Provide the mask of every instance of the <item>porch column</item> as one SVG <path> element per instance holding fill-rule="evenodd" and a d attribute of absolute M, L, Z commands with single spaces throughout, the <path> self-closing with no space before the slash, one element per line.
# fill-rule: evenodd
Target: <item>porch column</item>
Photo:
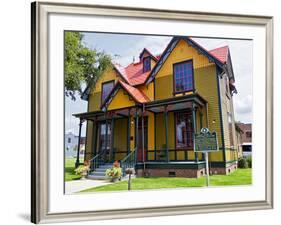
<path fill-rule="evenodd" d="M 93 156 L 90 157 L 92 157 L 96 155 L 97 153 L 96 144 L 97 146 L 97 138 L 98 126 L 98 122 L 95 120 L 93 123 L 93 134 L 92 139 L 93 137 L 92 146 L 92 150 Z"/>
<path fill-rule="evenodd" d="M 193 133 L 195 134 L 197 132 L 196 125 L 196 109 L 194 103 L 192 103 L 192 111 L 193 125 Z M 197 162 L 199 161 L 198 156 L 198 152 L 195 152 L 195 161 Z M 193 141 L 194 143 L 194 140 Z"/>
<path fill-rule="evenodd" d="M 145 162 L 144 153 L 145 149 L 143 148 L 145 147 L 144 144 L 145 144 L 144 141 L 145 141 L 144 138 L 144 116 L 145 108 L 143 103 L 142 112 L 142 158 L 143 164 Z M 145 164 L 143 165 L 145 166 Z M 144 168 L 145 171 L 145 167 Z"/>
<path fill-rule="evenodd" d="M 103 148 L 105 148 L 103 152 L 104 154 L 104 161 L 106 159 L 107 151 L 108 137 L 108 125 L 107 112 L 106 114 L 105 129 L 105 147 Z"/>
<path fill-rule="evenodd" d="M 111 142 L 110 153 L 110 157 L 111 161 L 113 158 L 115 161 L 114 146 L 114 124 L 115 120 L 116 119 L 112 118 L 111 123 Z"/>
<path fill-rule="evenodd" d="M 131 111 L 132 110 L 128 109 L 128 122 L 127 127 L 128 125 L 127 130 L 127 154 L 131 153 L 130 152 L 130 143 L 131 129 L 130 130 L 131 122 L 131 117 L 130 113 Z"/>
<path fill-rule="evenodd" d="M 136 114 L 135 115 L 136 119 L 135 130 L 136 130 L 135 135 L 135 141 L 136 151 L 135 149 L 136 153 L 135 151 L 136 155 L 135 153 L 136 160 L 137 162 L 138 150 L 138 145 L 139 147 L 138 138 L 138 110 L 136 107 Z"/>
<path fill-rule="evenodd" d="M 168 143 L 169 145 L 168 140 L 168 115 L 167 106 L 165 106 L 164 111 L 164 121 L 165 131 L 166 147 L 166 161 L 169 162 L 169 150 Z"/>
<path fill-rule="evenodd" d="M 81 131 L 84 120 L 80 118 L 79 129 L 78 144 L 77 152 L 77 156 L 75 165 L 76 169 L 78 167 L 80 163 L 80 158 L 79 160 L 80 156 L 80 151 L 81 135 Z"/>

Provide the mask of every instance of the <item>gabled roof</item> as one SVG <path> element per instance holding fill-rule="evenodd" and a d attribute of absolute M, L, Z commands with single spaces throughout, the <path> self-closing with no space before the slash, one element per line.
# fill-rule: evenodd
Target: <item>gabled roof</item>
<path fill-rule="evenodd" d="M 228 46 L 225 46 L 214 49 L 208 51 L 202 46 L 196 42 L 190 37 L 185 37 L 175 36 L 170 41 L 165 49 L 162 54 L 155 56 L 147 49 L 145 47 L 140 54 L 140 60 L 146 52 L 156 63 L 153 68 L 149 71 L 143 73 L 143 61 L 141 60 L 136 63 L 132 63 L 125 67 L 118 64 L 114 64 L 114 68 L 120 76 L 125 82 L 120 83 L 120 85 L 125 84 L 121 87 L 125 88 L 125 85 L 127 85 L 127 92 L 130 88 L 129 87 L 135 86 L 143 84 L 149 84 L 154 78 L 168 57 L 176 46 L 179 40 L 186 40 L 187 44 L 197 49 L 200 53 L 205 55 L 211 62 L 213 62 L 220 68 L 224 71 L 227 71 L 231 79 L 235 80 L 234 78 L 231 60 L 230 54 Z M 82 95 L 82 99 L 87 100 L 91 88 L 87 87 Z M 142 94 L 137 94 L 137 96 L 142 96 Z M 136 90 L 132 92 L 137 93 Z"/>
<path fill-rule="evenodd" d="M 118 80 L 112 90 L 102 104 L 100 108 L 102 109 L 111 102 L 119 89 L 122 88 L 133 98 L 136 103 L 140 103 L 140 104 L 149 102 L 150 100 L 142 91 L 132 86 L 127 84 L 124 82 L 120 80 Z"/>
<path fill-rule="evenodd" d="M 224 65 L 228 62 L 229 56 L 229 51 L 227 46 L 220 48 L 214 49 L 209 51 L 196 42 L 190 37 L 173 37 L 172 39 L 164 51 L 148 77 L 145 82 L 147 84 L 151 82 L 154 78 L 164 63 L 175 47 L 176 45 L 181 39 L 186 41 L 188 45 L 190 45 L 198 50 L 200 53 L 205 55 L 212 62 L 213 62 L 222 69 L 224 69 Z M 232 72 L 231 70 L 232 74 L 233 76 L 233 70 Z"/>
<path fill-rule="evenodd" d="M 144 48 L 140 54 L 139 57 L 141 62 L 142 56 L 143 58 L 144 53 L 146 53 L 151 56 L 151 58 L 155 61 L 159 60 L 156 58 L 158 57 L 156 57 L 146 48 Z"/>
<path fill-rule="evenodd" d="M 223 63 L 226 63 L 228 59 L 229 49 L 229 47 L 227 46 L 222 46 L 224 47 L 220 47 L 215 49 L 213 49 L 208 52 L 213 55 L 215 57 L 220 61 Z"/>
<path fill-rule="evenodd" d="M 121 86 L 125 89 L 136 102 L 141 103 L 145 103 L 150 101 L 150 99 L 140 90 L 127 84 L 124 82 L 120 81 Z"/>
<path fill-rule="evenodd" d="M 131 85 L 134 86 L 141 84 L 143 84 L 145 80 L 146 80 L 150 73 L 150 71 L 143 73 L 143 61 L 140 61 L 136 63 L 132 63 L 125 67 L 119 66 L 121 65 L 115 64 L 114 66 L 117 71 L 126 82 Z M 153 56 L 155 61 L 157 62 L 157 58 Z"/>

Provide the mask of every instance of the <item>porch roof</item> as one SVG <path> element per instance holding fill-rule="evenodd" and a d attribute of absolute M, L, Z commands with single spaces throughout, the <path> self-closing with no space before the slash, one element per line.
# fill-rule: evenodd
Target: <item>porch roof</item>
<path fill-rule="evenodd" d="M 171 98 L 161 100 L 157 100 L 149 102 L 145 104 L 145 108 L 150 111 L 151 111 L 156 113 L 165 111 L 165 107 L 167 107 L 167 110 L 170 111 L 180 110 L 188 108 L 192 108 L 193 104 L 193 102 L 196 106 L 200 106 L 200 107 L 204 106 L 207 102 L 203 97 L 196 93 L 192 93 L 194 94 L 190 94 Z"/>
<path fill-rule="evenodd" d="M 179 96 L 161 100 L 157 100 L 149 102 L 143 103 L 145 110 L 150 112 L 157 113 L 164 112 L 165 110 L 170 111 L 182 110 L 192 108 L 194 103 L 196 106 L 203 107 L 207 102 L 203 97 L 196 93 L 187 95 Z M 93 120 L 102 120 L 114 118 L 125 118 L 129 115 L 134 115 L 137 109 L 142 109 L 142 104 L 133 107 L 117 109 L 113 110 L 105 111 L 96 111 L 74 114 L 72 115 L 80 119 Z"/>

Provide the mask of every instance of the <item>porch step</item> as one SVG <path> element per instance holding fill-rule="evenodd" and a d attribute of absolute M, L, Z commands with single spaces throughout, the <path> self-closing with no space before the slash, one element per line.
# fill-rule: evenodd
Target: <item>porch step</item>
<path fill-rule="evenodd" d="M 88 179 L 99 180 L 105 180 L 109 178 L 105 176 L 105 174 L 106 170 L 112 167 L 112 163 L 108 163 L 104 164 L 99 167 L 94 171 L 91 172 L 87 177 Z"/>
<path fill-rule="evenodd" d="M 104 175 L 89 174 L 87 177 L 88 179 L 97 180 L 106 180 L 109 178 Z"/>

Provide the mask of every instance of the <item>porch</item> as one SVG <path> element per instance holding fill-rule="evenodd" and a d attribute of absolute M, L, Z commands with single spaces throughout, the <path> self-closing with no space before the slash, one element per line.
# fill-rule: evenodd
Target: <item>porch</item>
<path fill-rule="evenodd" d="M 194 153 L 193 148 L 193 133 L 204 126 L 208 126 L 208 104 L 202 97 L 196 94 L 185 95 L 169 99 L 154 101 L 143 104 L 136 104 L 135 106 L 120 109 L 99 111 L 83 113 L 74 115 L 80 119 L 80 131 L 84 121 L 87 121 L 87 131 L 91 130 L 91 133 L 87 132 L 87 136 L 90 135 L 91 142 L 87 141 L 87 145 L 85 156 L 85 160 L 89 160 L 91 164 L 91 170 L 94 171 L 102 165 L 118 160 L 121 164 L 124 172 L 127 167 L 134 167 L 139 175 L 154 170 L 163 171 L 164 167 L 169 170 L 174 169 L 180 170 L 185 169 L 195 170 L 199 171 L 205 167 L 205 160 L 203 154 Z M 79 163 L 79 150 L 77 156 L 77 166 Z M 177 172 L 170 171 L 169 177 Z M 79 131 L 78 146 L 81 134 Z"/>

